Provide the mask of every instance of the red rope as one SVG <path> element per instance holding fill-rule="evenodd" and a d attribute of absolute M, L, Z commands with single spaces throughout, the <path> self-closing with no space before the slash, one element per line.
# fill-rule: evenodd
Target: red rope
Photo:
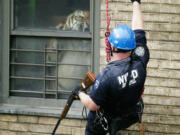
<path fill-rule="evenodd" d="M 105 39 L 106 49 L 105 47 L 106 53 L 106 60 L 108 63 L 111 59 L 111 46 L 108 40 L 108 38 L 110 34 L 109 28 L 110 22 L 109 13 L 108 15 L 108 10 L 109 6 L 108 8 L 109 3 L 108 0 L 106 0 L 106 9 L 107 21 L 107 25 L 105 35 L 106 38 Z"/>
<path fill-rule="evenodd" d="M 108 0 L 106 0 L 106 5 L 107 17 L 107 29 L 109 29 L 110 22 L 109 13 L 108 15 L 109 4 Z"/>

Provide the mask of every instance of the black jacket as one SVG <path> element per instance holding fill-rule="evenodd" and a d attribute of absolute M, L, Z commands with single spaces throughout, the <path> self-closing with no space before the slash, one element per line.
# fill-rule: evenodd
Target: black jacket
<path fill-rule="evenodd" d="M 110 62 L 97 77 L 94 85 L 92 90 L 90 94 L 90 96 L 95 103 L 103 108 L 105 112 L 111 115 L 121 114 L 125 114 L 128 113 L 129 109 L 136 105 L 140 98 L 142 93 L 146 77 L 146 70 L 147 64 L 149 60 L 149 50 L 146 44 L 146 40 L 145 33 L 143 30 L 135 30 L 136 42 L 136 47 L 131 57 L 122 60 Z"/>

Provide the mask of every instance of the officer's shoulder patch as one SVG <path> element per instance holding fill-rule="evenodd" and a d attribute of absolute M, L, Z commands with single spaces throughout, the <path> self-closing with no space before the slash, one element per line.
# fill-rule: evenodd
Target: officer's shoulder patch
<path fill-rule="evenodd" d="M 145 51 L 144 47 L 140 46 L 136 48 L 134 52 L 135 54 L 136 55 L 140 57 L 143 57 L 145 53 Z"/>
<path fill-rule="evenodd" d="M 96 89 L 99 87 L 99 82 L 100 81 L 96 80 L 94 86 L 95 90 Z"/>

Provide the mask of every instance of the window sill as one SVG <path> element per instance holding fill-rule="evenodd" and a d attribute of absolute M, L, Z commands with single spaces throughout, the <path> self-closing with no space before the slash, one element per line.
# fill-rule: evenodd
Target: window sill
<path fill-rule="evenodd" d="M 40 106 L 22 105 L 18 104 L 6 103 L 1 103 L 0 106 L 0 113 L 3 114 L 13 114 L 24 115 L 41 116 L 55 117 L 59 117 L 61 114 L 63 110 L 65 105 L 59 105 L 59 107 L 54 106 L 52 107 L 46 106 L 48 107 Z M 83 107 L 83 105 L 79 102 L 81 101 L 74 101 L 71 107 L 66 116 L 68 118 L 72 118 L 83 119 L 82 113 Z M 64 104 L 65 103 L 60 100 L 58 101 L 63 103 L 60 104 Z M 85 112 L 84 111 L 84 116 L 86 116 Z"/>

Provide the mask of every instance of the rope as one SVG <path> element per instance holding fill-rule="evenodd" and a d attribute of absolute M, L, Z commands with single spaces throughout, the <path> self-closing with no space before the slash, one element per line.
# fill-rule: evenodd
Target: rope
<path fill-rule="evenodd" d="M 87 119 L 88 116 L 86 107 L 84 106 L 82 111 L 82 115 L 83 119 Z M 85 117 L 84 115 L 85 112 Z"/>
<path fill-rule="evenodd" d="M 106 52 L 106 60 L 108 63 L 111 59 L 111 46 L 108 40 L 108 38 L 110 34 L 109 28 L 110 22 L 110 20 L 108 12 L 109 4 L 108 0 L 106 0 L 106 9 L 107 21 L 107 25 L 105 35 L 105 42 L 106 46 L 105 50 Z"/>
<path fill-rule="evenodd" d="M 110 22 L 109 13 L 108 15 L 109 4 L 108 0 L 106 0 L 106 7 L 107 13 L 106 11 L 107 15 L 107 29 L 109 29 Z"/>

